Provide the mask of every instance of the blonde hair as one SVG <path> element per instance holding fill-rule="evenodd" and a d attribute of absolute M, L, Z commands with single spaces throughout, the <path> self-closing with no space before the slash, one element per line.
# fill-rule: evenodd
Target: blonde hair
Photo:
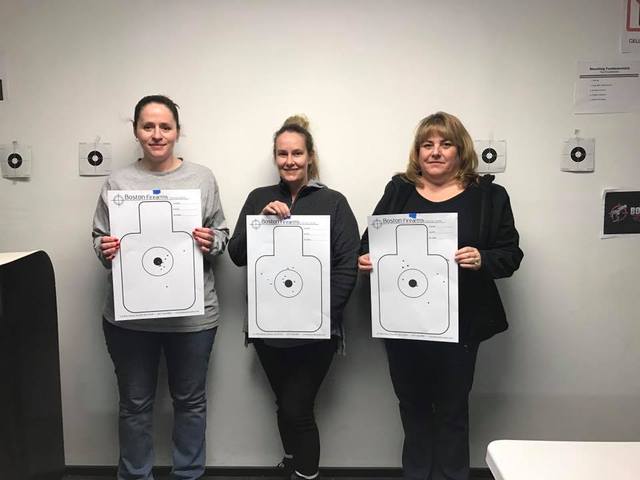
<path fill-rule="evenodd" d="M 477 155 L 474 149 L 473 141 L 466 129 L 458 118 L 445 112 L 440 111 L 423 118 L 417 127 L 406 170 L 403 175 L 404 178 L 415 185 L 421 185 L 422 174 L 419 161 L 419 154 L 420 146 L 429 138 L 434 135 L 438 135 L 451 142 L 456 146 L 460 160 L 460 165 L 455 176 L 456 180 L 465 187 L 479 179 L 476 170 L 478 163 Z"/>
<path fill-rule="evenodd" d="M 309 179 L 319 179 L 319 174 L 318 157 L 314 145 L 314 141 L 309 129 L 309 120 L 305 115 L 297 114 L 287 118 L 279 130 L 275 132 L 273 139 L 273 154 L 275 159 L 276 153 L 276 142 L 278 137 L 285 132 L 292 132 L 297 133 L 303 136 L 305 140 L 305 145 L 309 158 L 307 173 Z"/>

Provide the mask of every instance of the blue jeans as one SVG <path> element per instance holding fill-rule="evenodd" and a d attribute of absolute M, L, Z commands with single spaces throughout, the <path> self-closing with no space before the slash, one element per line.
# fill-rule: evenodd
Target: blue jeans
<path fill-rule="evenodd" d="M 217 328 L 191 333 L 161 333 L 130 330 L 102 321 L 107 347 L 115 367 L 119 392 L 119 437 L 120 451 L 118 469 L 118 480 L 153 480 L 152 469 L 154 461 L 152 430 L 152 415 L 161 351 L 164 351 L 167 367 L 169 389 L 173 401 L 174 417 L 172 440 L 173 468 L 171 472 L 171 479 L 190 480 L 199 478 L 204 474 L 205 462 L 206 395 L 206 382 L 209 359 Z"/>

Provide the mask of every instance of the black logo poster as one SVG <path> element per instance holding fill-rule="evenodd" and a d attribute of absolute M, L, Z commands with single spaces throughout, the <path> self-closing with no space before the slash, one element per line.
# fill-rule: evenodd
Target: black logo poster
<path fill-rule="evenodd" d="M 626 191 L 610 190 L 604 192 L 604 207 L 603 236 L 614 235 L 640 234 L 640 191 Z"/>

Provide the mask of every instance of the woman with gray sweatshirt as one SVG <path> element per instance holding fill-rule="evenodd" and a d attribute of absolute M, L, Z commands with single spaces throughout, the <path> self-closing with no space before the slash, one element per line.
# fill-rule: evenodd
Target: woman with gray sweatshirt
<path fill-rule="evenodd" d="M 174 408 L 172 447 L 173 464 L 172 477 L 187 480 L 201 478 L 205 467 L 206 382 L 208 364 L 219 320 L 219 311 L 212 265 L 213 258 L 224 251 L 229 235 L 220 200 L 218 187 L 214 176 L 208 168 L 176 157 L 173 148 L 181 133 L 177 105 L 165 96 L 153 95 L 142 98 L 135 107 L 133 125 L 134 134 L 142 149 L 144 156 L 128 166 L 112 173 L 103 186 L 94 215 L 92 232 L 94 249 L 99 259 L 109 271 L 109 282 L 103 314 L 103 328 L 107 346 L 115 368 L 119 392 L 119 430 L 120 454 L 117 479 L 151 479 L 153 463 L 152 415 L 160 355 L 163 350 L 166 359 L 169 388 Z M 199 189 L 201 194 L 202 225 L 191 232 L 195 243 L 203 253 L 204 294 L 205 314 L 196 316 L 158 318 L 143 320 L 115 321 L 112 287 L 111 262 L 117 256 L 121 240 L 110 235 L 109 213 L 107 200 L 108 190 L 149 190 L 153 189 Z"/>

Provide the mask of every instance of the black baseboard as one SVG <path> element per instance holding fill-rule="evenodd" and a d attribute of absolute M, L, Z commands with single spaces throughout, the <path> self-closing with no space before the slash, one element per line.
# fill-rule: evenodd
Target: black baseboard
<path fill-rule="evenodd" d="M 378 478 L 383 477 L 402 478 L 401 468 L 387 468 L 379 467 L 375 468 L 357 467 L 322 467 L 321 471 L 324 477 L 347 477 Z M 206 467 L 205 476 L 214 477 L 272 477 L 278 475 L 278 470 L 272 467 Z M 116 466 L 89 466 L 75 465 L 65 467 L 65 476 L 95 476 L 116 477 Z M 471 479 L 493 479 L 492 474 L 488 468 L 471 468 Z M 154 474 L 160 476 L 167 475 L 171 471 L 169 466 L 154 467 Z"/>

